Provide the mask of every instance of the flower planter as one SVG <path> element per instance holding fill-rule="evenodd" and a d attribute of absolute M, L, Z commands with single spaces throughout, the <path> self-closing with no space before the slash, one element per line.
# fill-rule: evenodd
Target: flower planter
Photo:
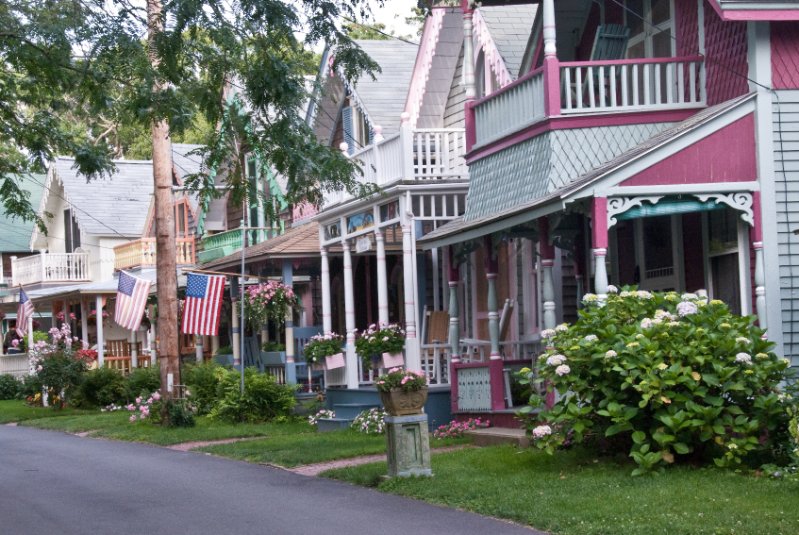
<path fill-rule="evenodd" d="M 402 352 L 395 353 L 391 353 L 383 352 L 382 355 L 382 362 L 380 367 L 387 369 L 404 365 L 404 357 Z"/>
<path fill-rule="evenodd" d="M 393 389 L 387 392 L 381 391 L 380 393 L 381 401 L 386 411 L 393 416 L 400 416 L 416 414 L 420 414 L 426 402 L 428 395 L 428 388 L 424 386 L 421 390 L 406 392 L 399 388 Z"/>
<path fill-rule="evenodd" d="M 325 357 L 325 369 L 330 370 L 339 368 L 343 368 L 345 365 L 345 361 L 343 353 L 339 353 L 332 355 Z"/>

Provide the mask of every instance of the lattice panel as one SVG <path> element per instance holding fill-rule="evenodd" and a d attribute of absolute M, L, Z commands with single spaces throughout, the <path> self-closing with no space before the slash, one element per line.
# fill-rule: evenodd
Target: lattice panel
<path fill-rule="evenodd" d="M 491 401 L 491 391 L 490 372 L 489 367 L 460 368 L 456 370 L 458 390 L 458 397 L 457 406 L 459 411 L 480 411 L 491 410 L 492 406 Z"/>
<path fill-rule="evenodd" d="M 468 221 L 493 214 L 512 207 L 520 203 L 538 198 L 546 193 L 549 170 L 551 133 L 545 133 L 530 140 L 519 143 L 495 154 L 479 160 L 470 166 L 470 185 L 467 200 L 467 207 L 464 219 Z"/>
<path fill-rule="evenodd" d="M 799 26 L 794 22 L 771 22 L 772 64 L 772 84 L 775 89 L 794 89 L 799 88 Z"/>
<path fill-rule="evenodd" d="M 555 131 L 552 144 L 551 169 L 548 187 L 549 193 L 568 184 L 582 175 L 605 163 L 670 126 L 674 123 L 651 123 L 644 124 L 564 130 Z"/>
<path fill-rule="evenodd" d="M 748 92 L 748 83 L 746 77 L 748 73 L 747 50 L 747 35 L 745 22 L 738 22 L 722 21 L 717 14 L 709 5 L 704 8 L 705 22 L 705 31 L 706 59 L 705 64 L 707 76 L 707 105 L 717 104 Z"/>

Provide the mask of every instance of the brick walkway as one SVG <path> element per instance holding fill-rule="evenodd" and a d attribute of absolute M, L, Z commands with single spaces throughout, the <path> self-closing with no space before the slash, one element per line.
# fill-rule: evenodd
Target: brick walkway
<path fill-rule="evenodd" d="M 303 465 L 292 468 L 288 468 L 287 470 L 301 475 L 313 477 L 317 476 L 321 473 L 333 469 L 342 468 L 383 461 L 386 461 L 386 454 L 378 454 L 338 460 L 315 464 Z M 445 448 L 431 449 L 431 454 L 435 454 L 453 451 L 463 448 L 467 446 L 452 446 Z"/>

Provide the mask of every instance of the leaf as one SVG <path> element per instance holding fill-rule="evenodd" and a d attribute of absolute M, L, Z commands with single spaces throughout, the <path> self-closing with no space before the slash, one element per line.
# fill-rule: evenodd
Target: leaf
<path fill-rule="evenodd" d="M 646 438 L 646 434 L 642 431 L 637 431 L 632 434 L 632 439 L 636 444 L 640 444 L 643 443 Z"/>
<path fill-rule="evenodd" d="M 674 443 L 672 447 L 673 447 L 675 451 L 679 454 L 686 454 L 690 452 L 690 450 L 689 446 L 681 442 L 676 442 L 678 443 Z"/>
<path fill-rule="evenodd" d="M 621 432 L 626 431 L 632 428 L 631 424 L 628 422 L 624 422 L 609 426 L 606 430 L 605 435 L 607 437 L 615 435 Z"/>

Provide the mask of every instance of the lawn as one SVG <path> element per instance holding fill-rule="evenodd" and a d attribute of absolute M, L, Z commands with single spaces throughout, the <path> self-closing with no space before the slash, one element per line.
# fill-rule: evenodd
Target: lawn
<path fill-rule="evenodd" d="M 63 415 L 93 414 L 97 411 L 87 411 L 71 409 L 67 408 L 59 411 L 55 411 L 51 408 L 37 407 L 33 407 L 26 404 L 22 401 L 14 400 L 5 400 L 0 402 L 0 424 L 4 424 L 12 422 L 20 422 L 28 420 L 50 417 L 56 414 Z"/>
<path fill-rule="evenodd" d="M 659 475 L 634 478 L 629 475 L 633 466 L 625 461 L 599 460 L 584 450 L 561 452 L 553 456 L 534 450 L 518 450 L 512 447 L 500 446 L 491 448 L 469 449 L 437 455 L 432 458 L 434 478 L 380 479 L 386 472 L 385 462 L 328 471 L 324 476 L 375 487 L 382 491 L 408 496 L 439 504 L 515 521 L 558 534 L 580 535 L 597 534 L 779 534 L 794 535 L 799 532 L 799 482 L 759 478 L 713 469 L 673 468 Z"/>

